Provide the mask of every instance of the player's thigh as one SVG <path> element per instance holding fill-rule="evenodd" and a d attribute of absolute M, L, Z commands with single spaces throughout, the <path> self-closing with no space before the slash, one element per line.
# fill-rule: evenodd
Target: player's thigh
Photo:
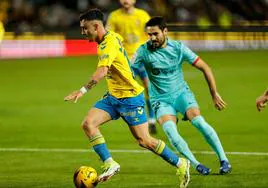
<path fill-rule="evenodd" d="M 157 101 L 152 104 L 153 111 L 154 109 L 156 116 L 156 117 L 160 124 L 161 124 L 166 121 L 166 120 L 170 118 L 171 119 L 173 119 L 173 117 L 176 117 L 177 113 L 175 109 L 171 104 L 161 101 Z"/>
<path fill-rule="evenodd" d="M 90 109 L 87 114 L 85 118 L 85 119 L 89 125 L 90 124 L 91 124 L 96 126 L 97 124 L 97 126 L 102 124 L 112 119 L 111 118 L 111 117 L 109 113 L 101 109 L 99 109 L 94 107 Z"/>
<path fill-rule="evenodd" d="M 186 113 L 189 109 L 194 108 L 199 108 L 199 107 L 194 95 L 188 87 L 187 87 L 180 93 L 174 102 L 174 106 L 177 112 L 180 112 L 183 116 L 186 116 Z M 184 117 L 185 120 L 186 117 Z"/>
<path fill-rule="evenodd" d="M 120 115 L 125 122 L 130 126 L 134 126 L 142 124 L 146 122 L 147 122 L 147 118 L 145 108 L 144 96 L 142 92 L 141 94 L 138 95 L 138 96 L 120 99 L 119 98 L 118 106 L 117 110 Z"/>
<path fill-rule="evenodd" d="M 90 109 L 85 118 L 83 124 L 87 126 L 91 126 L 95 127 L 100 125 L 112 119 L 118 119 L 119 117 L 119 116 L 116 112 L 113 106 L 110 102 L 108 97 L 106 96 L 101 100 L 97 101 L 93 108 Z"/>

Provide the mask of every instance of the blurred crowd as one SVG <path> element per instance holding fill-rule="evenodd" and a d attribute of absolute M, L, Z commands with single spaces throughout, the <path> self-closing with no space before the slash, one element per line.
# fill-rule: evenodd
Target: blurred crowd
<path fill-rule="evenodd" d="M 169 23 L 174 23 L 184 25 L 196 25 L 202 27 L 208 27 L 212 25 L 226 28 L 243 23 L 265 23 L 268 19 L 268 0 L 137 0 L 136 6 L 145 10 L 152 16 L 159 15 L 164 16 Z M 18 34 L 28 32 L 41 33 L 45 31 L 61 31 L 74 28 L 78 26 L 78 20 L 79 14 L 89 8 L 99 8 L 104 12 L 106 17 L 112 11 L 119 7 L 119 0 L 0 0 L 0 19 L 5 25 L 7 31 L 12 31 Z"/>

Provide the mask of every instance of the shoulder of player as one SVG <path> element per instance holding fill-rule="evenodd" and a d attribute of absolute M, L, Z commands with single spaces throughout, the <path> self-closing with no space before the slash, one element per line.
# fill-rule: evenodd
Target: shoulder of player
<path fill-rule="evenodd" d="M 175 47 L 176 46 L 180 48 L 183 44 L 182 41 L 178 40 L 174 40 L 169 38 L 168 41 L 168 45 L 172 46 L 170 47 Z"/>
<path fill-rule="evenodd" d="M 145 15 L 148 16 L 146 15 L 150 16 L 149 15 L 145 10 L 137 8 L 135 8 L 136 15 L 137 14 L 141 15 Z"/>
<path fill-rule="evenodd" d="M 121 15 L 121 9 L 117 9 L 113 11 L 109 14 L 109 17 L 115 17 L 119 15 Z"/>
<path fill-rule="evenodd" d="M 117 44 L 118 44 L 118 40 L 121 41 L 123 40 L 121 36 L 118 34 L 112 31 L 109 31 L 109 32 L 105 37 L 103 41 L 99 44 L 99 47 L 104 49 L 107 46 L 111 46 L 109 45 L 113 46 Z"/>

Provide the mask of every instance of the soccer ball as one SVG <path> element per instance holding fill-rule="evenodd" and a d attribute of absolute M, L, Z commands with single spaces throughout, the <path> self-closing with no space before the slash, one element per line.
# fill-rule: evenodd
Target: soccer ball
<path fill-rule="evenodd" d="M 76 170 L 74 174 L 73 181 L 74 179 L 74 183 L 76 187 L 77 188 L 93 188 L 97 186 L 98 182 L 98 176 L 96 170 L 94 168 L 87 166 L 82 166 Z"/>

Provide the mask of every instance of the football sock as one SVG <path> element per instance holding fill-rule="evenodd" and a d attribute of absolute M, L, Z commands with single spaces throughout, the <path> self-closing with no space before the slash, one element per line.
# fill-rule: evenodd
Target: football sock
<path fill-rule="evenodd" d="M 172 165 L 177 167 L 177 165 L 179 162 L 179 157 L 168 147 L 166 145 L 163 141 L 159 140 L 158 141 L 157 147 L 154 150 L 154 152 L 160 156 L 166 161 Z"/>
<path fill-rule="evenodd" d="M 114 161 L 113 160 L 112 157 L 110 157 L 104 161 L 102 162 L 106 163 L 110 163 Z"/>
<path fill-rule="evenodd" d="M 151 104 L 148 98 L 147 100 L 146 98 L 146 102 L 148 110 L 149 115 L 149 119 L 155 119 L 154 112 L 151 106 Z"/>
<path fill-rule="evenodd" d="M 183 155 L 189 160 L 190 160 L 191 164 L 195 169 L 199 163 L 200 164 L 199 160 L 198 162 L 197 160 L 193 154 L 190 150 L 187 143 L 186 142 L 179 134 L 177 130 L 176 124 L 173 121 L 169 120 L 170 121 L 166 121 L 162 126 L 162 127 L 168 138 L 173 147 Z"/>
<path fill-rule="evenodd" d="M 198 116 L 197 116 L 191 120 L 191 123 L 202 133 L 206 140 L 216 153 L 221 162 L 223 160 L 229 161 L 228 160 L 225 154 L 221 143 L 217 134 L 213 128 L 209 125 L 201 115 L 200 115 Z"/>
<path fill-rule="evenodd" d="M 105 142 L 105 141 L 104 137 L 100 134 L 90 138 L 90 144 L 93 148 L 94 150 L 99 156 L 103 162 L 110 158 L 111 156 L 110 152 L 109 151 Z"/>

